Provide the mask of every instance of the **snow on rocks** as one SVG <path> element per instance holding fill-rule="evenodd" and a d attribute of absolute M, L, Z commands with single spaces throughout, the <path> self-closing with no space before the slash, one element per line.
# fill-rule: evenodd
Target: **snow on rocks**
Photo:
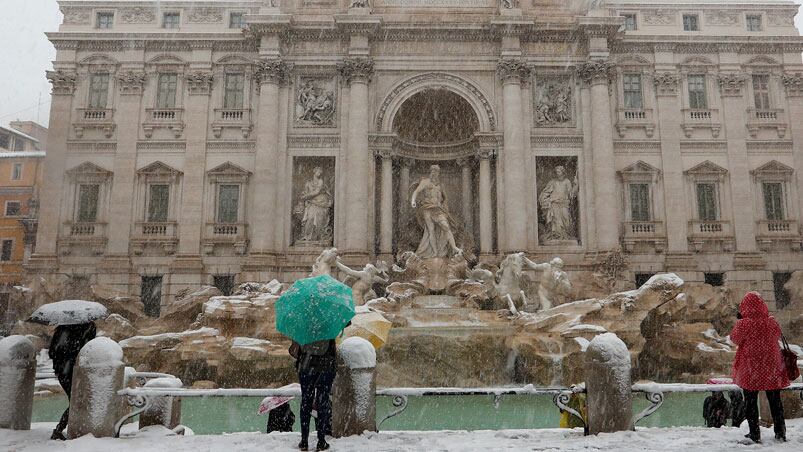
<path fill-rule="evenodd" d="M 350 337 L 341 342 L 338 348 L 338 353 L 348 368 L 355 369 L 372 368 L 376 366 L 376 350 L 370 342 L 360 337 Z"/>
<path fill-rule="evenodd" d="M 628 430 L 633 430 L 631 380 L 631 357 L 626 345 L 619 337 L 612 333 L 603 333 L 593 338 L 587 348 L 585 364 L 585 379 L 588 390 L 587 400 L 588 406 L 589 432 L 593 434 L 614 432 Z"/>

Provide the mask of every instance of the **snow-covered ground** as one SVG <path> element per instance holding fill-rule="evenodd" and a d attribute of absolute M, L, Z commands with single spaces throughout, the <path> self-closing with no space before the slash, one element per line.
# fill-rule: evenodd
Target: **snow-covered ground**
<path fill-rule="evenodd" d="M 764 443 L 760 445 L 745 444 L 746 423 L 742 429 L 730 428 L 715 429 L 695 428 L 640 428 L 636 431 L 585 437 L 580 430 L 551 429 L 529 430 L 415 432 L 415 431 L 371 433 L 361 436 L 330 440 L 332 450 L 353 452 L 406 451 L 495 451 L 503 450 L 554 451 L 682 451 L 729 452 L 735 450 L 803 450 L 803 419 L 788 421 L 788 443 L 775 442 L 771 429 L 761 429 Z M 152 427 L 135 434 L 129 433 L 118 439 L 97 439 L 89 436 L 66 442 L 48 441 L 53 424 L 39 422 L 28 432 L 0 430 L 0 450 L 17 452 L 64 451 L 97 452 L 124 452 L 137 451 L 160 452 L 249 451 L 294 451 L 299 439 L 299 433 L 274 434 L 244 433 L 210 436 L 165 436 L 168 431 L 160 427 Z"/>

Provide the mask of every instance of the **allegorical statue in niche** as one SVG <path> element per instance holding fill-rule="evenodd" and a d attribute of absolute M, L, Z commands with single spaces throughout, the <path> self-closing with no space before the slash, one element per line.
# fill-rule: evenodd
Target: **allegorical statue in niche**
<path fill-rule="evenodd" d="M 298 242 L 330 242 L 332 238 L 332 231 L 330 225 L 330 211 L 333 204 L 333 196 L 322 177 L 323 171 L 321 167 L 314 167 L 312 176 L 304 185 L 304 189 L 300 196 L 295 208 L 295 214 L 301 217 L 301 232 Z"/>
<path fill-rule="evenodd" d="M 457 247 L 451 226 L 454 222 L 448 211 L 447 199 L 440 182 L 440 169 L 438 165 L 431 165 L 429 177 L 422 178 L 411 195 L 411 206 L 415 209 L 418 220 L 424 231 L 419 245 L 416 252 L 417 256 L 422 259 L 438 257 L 450 257 L 456 255 L 462 255 L 463 251 Z"/>
<path fill-rule="evenodd" d="M 539 195 L 539 202 L 546 226 L 546 230 L 543 236 L 544 240 L 574 240 L 574 221 L 571 214 L 571 206 L 578 193 L 578 183 L 576 173 L 573 181 L 568 179 L 565 168 L 559 165 L 555 167 L 555 177 L 548 182 Z"/>
<path fill-rule="evenodd" d="M 315 125 L 327 125 L 332 123 L 335 110 L 334 95 L 334 91 L 324 89 L 311 80 L 307 80 L 299 90 L 297 103 L 298 121 L 310 122 Z"/>

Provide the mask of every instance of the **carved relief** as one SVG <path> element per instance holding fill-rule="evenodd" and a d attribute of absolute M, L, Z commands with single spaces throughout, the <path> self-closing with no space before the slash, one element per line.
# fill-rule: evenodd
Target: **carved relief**
<path fill-rule="evenodd" d="M 791 97 L 796 97 L 803 96 L 803 75 L 800 73 L 795 73 L 793 74 L 783 74 L 783 81 L 785 88 L 786 86 L 787 95 Z"/>
<path fill-rule="evenodd" d="M 794 20 L 795 12 L 768 12 L 767 17 L 768 23 L 773 26 L 794 26 Z"/>
<path fill-rule="evenodd" d="M 578 75 L 587 83 L 608 82 L 613 74 L 614 65 L 610 61 L 604 60 L 598 61 L 591 61 L 581 64 L 577 69 Z"/>
<path fill-rule="evenodd" d="M 196 71 L 186 74 L 185 78 L 187 82 L 190 95 L 207 95 L 210 93 L 214 77 L 213 72 L 199 71 Z"/>
<path fill-rule="evenodd" d="M 142 7 L 135 7 L 131 8 L 125 8 L 121 10 L 121 23 L 151 23 L 155 22 L 156 18 L 155 12 L 151 9 Z"/>
<path fill-rule="evenodd" d="M 335 126 L 335 114 L 337 106 L 336 90 L 336 83 L 334 77 L 300 77 L 296 93 L 295 108 L 295 120 L 297 126 L 330 127 Z"/>
<path fill-rule="evenodd" d="M 644 24 L 649 25 L 670 25 L 675 24 L 676 18 L 676 11 L 667 9 L 653 9 L 649 10 L 643 10 L 642 16 Z"/>
<path fill-rule="evenodd" d="M 144 85 L 147 79 L 147 74 L 143 72 L 128 71 L 128 72 L 119 73 L 116 77 L 121 95 L 136 95 L 141 94 Z"/>
<path fill-rule="evenodd" d="M 193 8 L 188 16 L 188 23 L 218 23 L 223 21 L 223 10 L 218 8 Z"/>
<path fill-rule="evenodd" d="M 710 25 L 735 25 L 740 22 L 741 12 L 733 10 L 717 10 L 715 11 L 707 11 L 705 14 L 706 23 Z"/>
<path fill-rule="evenodd" d="M 535 101 L 534 114 L 536 126 L 541 127 L 563 127 L 572 125 L 574 107 L 573 106 L 573 92 L 571 78 L 567 76 L 546 77 L 536 76 L 536 86 L 534 92 Z"/>
<path fill-rule="evenodd" d="M 743 87 L 745 82 L 745 77 L 743 74 L 735 73 L 720 73 L 718 76 L 718 82 L 723 96 L 741 96 Z"/>
<path fill-rule="evenodd" d="M 47 71 L 46 76 L 52 87 L 52 95 L 72 95 L 74 91 L 77 80 L 77 74 L 61 70 L 55 70 L 53 71 Z"/>
<path fill-rule="evenodd" d="M 335 176 L 335 157 L 295 157 L 293 161 L 293 203 L 291 235 L 293 246 L 311 246 L 322 247 L 331 246 L 333 241 L 333 215 Z"/>
<path fill-rule="evenodd" d="M 543 245 L 577 245 L 579 241 L 579 211 L 578 198 L 579 186 L 577 170 L 577 157 L 536 157 L 536 176 L 538 196 L 538 217 L 539 243 Z"/>
<path fill-rule="evenodd" d="M 368 0 L 351 0 L 349 8 L 368 8 L 369 4 Z"/>
<path fill-rule="evenodd" d="M 64 17 L 63 19 L 63 23 L 72 25 L 91 24 L 91 8 L 62 8 L 61 11 Z"/>
<path fill-rule="evenodd" d="M 661 73 L 657 73 L 653 76 L 653 80 L 658 96 L 675 96 L 678 92 L 678 86 L 680 78 L 679 74 L 672 72 L 663 72 Z"/>
<path fill-rule="evenodd" d="M 271 60 L 256 60 L 256 76 L 260 84 L 265 83 L 273 83 L 280 84 L 285 83 L 288 79 L 293 66 L 280 59 L 275 59 Z"/>
<path fill-rule="evenodd" d="M 368 81 L 373 73 L 374 69 L 374 61 L 370 58 L 365 58 L 356 57 L 352 58 L 347 58 L 338 64 L 338 70 L 346 83 L 350 85 L 353 80 L 358 79 Z"/>
<path fill-rule="evenodd" d="M 531 73 L 531 69 L 526 63 L 521 60 L 509 58 L 500 60 L 497 64 L 497 74 L 503 83 L 509 80 L 513 80 L 522 83 L 526 83 L 529 79 Z"/>

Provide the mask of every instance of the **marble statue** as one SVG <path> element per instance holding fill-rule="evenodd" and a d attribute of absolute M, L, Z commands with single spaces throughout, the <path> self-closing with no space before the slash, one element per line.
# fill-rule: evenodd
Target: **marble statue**
<path fill-rule="evenodd" d="M 573 181 L 568 179 L 565 168 L 559 165 L 555 167 L 555 177 L 548 182 L 539 195 L 540 208 L 545 220 L 546 230 L 543 237 L 545 241 L 575 240 L 574 231 L 575 223 L 571 213 L 571 205 L 577 196 L 579 186 L 576 173 Z"/>
<path fill-rule="evenodd" d="M 376 298 L 376 295 L 372 289 L 374 283 L 388 284 L 389 279 L 386 274 L 386 266 L 383 261 L 376 266 L 369 263 L 360 271 L 354 270 L 344 264 L 337 258 L 335 262 L 336 266 L 347 275 L 357 279 L 352 286 L 352 293 L 355 306 L 361 306 L 371 299 Z M 384 279 L 381 275 L 385 275 Z"/>
<path fill-rule="evenodd" d="M 514 7 L 514 0 L 501 0 L 503 8 L 508 9 L 513 9 Z"/>
<path fill-rule="evenodd" d="M 335 109 L 334 94 L 332 90 L 322 88 L 311 80 L 307 80 L 299 90 L 297 102 L 298 121 L 311 123 L 315 125 L 327 125 L 333 123 Z"/>
<path fill-rule="evenodd" d="M 312 176 L 304 185 L 304 189 L 295 208 L 295 214 L 301 217 L 302 230 L 298 242 L 330 242 L 332 238 L 332 233 L 330 225 L 330 213 L 333 203 L 333 197 L 322 177 L 323 171 L 321 167 L 314 167 Z"/>
<path fill-rule="evenodd" d="M 332 266 L 336 264 L 338 258 L 338 251 L 335 247 L 324 249 L 316 259 L 311 271 L 310 276 L 318 276 L 325 275 L 332 276 Z"/>
<path fill-rule="evenodd" d="M 456 246 L 451 224 L 453 220 L 448 212 L 447 199 L 440 183 L 440 169 L 438 165 L 431 165 L 430 170 L 430 175 L 421 179 L 411 196 L 411 207 L 416 210 L 418 221 L 424 230 L 419 246 L 415 253 L 420 259 L 457 256 L 462 255 L 463 251 Z"/>
<path fill-rule="evenodd" d="M 538 264 L 524 258 L 527 265 L 534 270 L 541 272 L 538 288 L 539 310 L 549 309 L 564 303 L 571 292 L 572 286 L 567 274 L 563 269 L 564 263 L 561 258 L 555 257 L 550 262 Z"/>

